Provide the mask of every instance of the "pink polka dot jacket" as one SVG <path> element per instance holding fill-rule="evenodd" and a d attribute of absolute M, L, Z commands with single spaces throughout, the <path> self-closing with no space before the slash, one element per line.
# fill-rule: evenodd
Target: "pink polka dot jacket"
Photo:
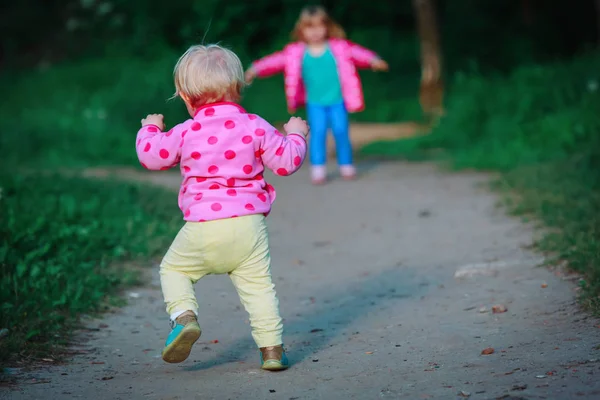
<path fill-rule="evenodd" d="M 349 112 L 358 112 L 364 110 L 364 99 L 361 81 L 356 68 L 369 68 L 373 60 L 379 57 L 373 52 L 348 40 L 336 39 L 329 39 L 329 46 L 336 61 L 345 105 Z M 304 42 L 295 42 L 289 44 L 282 50 L 255 61 L 252 65 L 258 76 L 263 77 L 269 76 L 280 72 L 284 72 L 285 92 L 289 109 L 292 113 L 306 104 L 306 94 L 302 78 L 302 62 L 306 47 Z"/>
<path fill-rule="evenodd" d="M 305 158 L 307 150 L 305 138 L 300 134 L 283 135 L 261 117 L 248 113 L 236 103 L 214 103 L 198 109 L 194 117 L 163 133 L 156 125 L 144 125 L 137 134 L 137 155 L 143 167 L 152 170 L 167 170 L 179 164 L 183 178 L 178 199 L 179 206 L 186 221 L 201 222 L 255 214 L 268 214 L 276 196 L 275 189 L 265 181 L 263 174 L 265 166 L 281 177 L 290 175 L 299 169 Z"/>

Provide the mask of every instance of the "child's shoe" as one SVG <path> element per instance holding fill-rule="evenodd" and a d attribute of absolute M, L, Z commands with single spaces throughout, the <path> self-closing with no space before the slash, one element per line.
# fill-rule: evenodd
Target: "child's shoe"
<path fill-rule="evenodd" d="M 289 366 L 289 362 L 284 349 L 282 345 L 266 347 L 260 348 L 261 356 L 261 368 L 265 370 L 272 371 L 278 371 L 287 369 Z"/>
<path fill-rule="evenodd" d="M 357 175 L 356 168 L 352 165 L 343 165 L 339 167 L 340 174 L 343 180 L 355 180 Z"/>
<path fill-rule="evenodd" d="M 177 363 L 185 361 L 190 353 L 193 345 L 199 338 L 201 334 L 201 330 L 194 313 L 189 312 L 182 315 L 172 322 L 172 326 L 173 328 L 166 341 L 165 346 L 162 352 L 162 356 L 163 360 L 169 363 Z"/>
<path fill-rule="evenodd" d="M 317 165 L 319 166 L 312 166 L 311 169 L 311 180 L 314 185 L 322 185 L 326 183 L 327 177 L 327 170 L 326 166 L 322 165 Z"/>

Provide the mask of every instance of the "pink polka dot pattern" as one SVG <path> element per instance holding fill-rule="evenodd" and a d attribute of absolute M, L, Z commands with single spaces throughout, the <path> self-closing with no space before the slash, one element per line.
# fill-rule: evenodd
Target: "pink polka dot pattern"
<path fill-rule="evenodd" d="M 185 194 L 186 193 L 188 188 L 186 187 L 188 186 L 183 186 L 181 192 L 183 193 L 181 194 Z"/>
<path fill-rule="evenodd" d="M 254 114 L 248 114 L 248 118 L 251 120 L 253 120 L 257 119 L 257 116 Z"/>
<path fill-rule="evenodd" d="M 218 166 L 214 165 L 211 165 L 208 169 L 209 174 L 214 175 L 218 173 L 219 171 L 219 170 Z"/>
<path fill-rule="evenodd" d="M 198 152 L 192 152 L 191 154 L 191 158 L 193 158 L 195 160 L 199 160 L 201 158 L 201 154 Z"/>
<path fill-rule="evenodd" d="M 184 217 L 188 218 L 191 214 L 191 210 L 189 209 L 187 209 L 184 214 Z"/>
<path fill-rule="evenodd" d="M 218 143 L 218 138 L 216 136 L 213 136 L 209 137 L 207 141 L 209 145 L 214 145 Z"/>
<path fill-rule="evenodd" d="M 264 136 L 266 132 L 265 131 L 264 129 L 259 128 L 255 130 L 255 135 L 259 137 L 260 137 Z"/>
<path fill-rule="evenodd" d="M 249 203 L 245 205 L 245 209 L 250 211 L 254 211 L 255 210 L 255 206 Z"/>
<path fill-rule="evenodd" d="M 143 168 L 148 169 L 147 165 L 142 162 L 140 163 Z"/>
<path fill-rule="evenodd" d="M 194 131 L 198 131 L 200 130 L 202 126 L 201 125 L 199 122 L 193 122 L 190 128 L 190 129 Z"/>
<path fill-rule="evenodd" d="M 250 165 L 245 165 L 243 168 L 243 172 L 248 175 L 252 173 L 253 169 L 254 168 Z"/>
<path fill-rule="evenodd" d="M 230 196 L 233 197 L 237 196 L 237 191 L 234 189 L 228 189 L 226 193 Z"/>
<path fill-rule="evenodd" d="M 282 168 L 278 168 L 280 169 L 277 169 L 276 173 L 279 175 L 284 176 L 286 176 L 290 173 L 286 170 L 288 169 Z"/>
<path fill-rule="evenodd" d="M 231 120 L 227 120 L 224 125 L 226 129 L 234 129 L 236 125 L 235 126 L 235 122 Z"/>
<path fill-rule="evenodd" d="M 236 153 L 232 150 L 228 150 L 224 153 L 224 157 L 228 160 L 231 160 L 235 158 L 236 157 Z"/>
<path fill-rule="evenodd" d="M 216 184 L 212 184 L 209 188 L 209 190 L 216 190 L 220 189 L 220 185 Z"/>
<path fill-rule="evenodd" d="M 166 149 L 161 149 L 159 152 L 159 156 L 163 159 L 165 159 L 169 158 L 170 154 Z"/>
<path fill-rule="evenodd" d="M 201 183 L 206 181 L 208 179 L 204 177 L 197 177 L 195 178 L 197 183 Z"/>
<path fill-rule="evenodd" d="M 282 156 L 284 154 L 285 150 L 283 147 L 279 147 L 276 151 L 276 156 Z"/>
<path fill-rule="evenodd" d="M 158 128 L 155 126 L 147 126 L 147 131 L 153 133 L 154 133 L 158 132 Z"/>
<path fill-rule="evenodd" d="M 232 187 L 235 186 L 235 178 L 230 178 L 228 179 L 227 180 L 227 185 L 228 187 Z"/>
<path fill-rule="evenodd" d="M 191 170 L 191 168 L 187 166 L 184 166 L 183 169 L 185 173 L 189 173 Z"/>
<path fill-rule="evenodd" d="M 213 116 L 215 113 L 215 109 L 213 107 L 209 107 L 204 110 L 204 115 L 208 117 Z"/>
<path fill-rule="evenodd" d="M 188 131 L 186 130 L 184 130 L 181 134 L 182 139 L 185 137 Z"/>
<path fill-rule="evenodd" d="M 203 198 L 203 193 L 199 193 L 194 196 L 194 200 L 199 201 Z"/>
<path fill-rule="evenodd" d="M 168 137 L 170 137 L 173 133 L 173 129 L 170 129 L 165 135 Z"/>
<path fill-rule="evenodd" d="M 262 202 L 266 202 L 267 200 L 267 196 L 263 193 L 261 193 L 257 195 L 258 199 L 262 201 Z"/>
<path fill-rule="evenodd" d="M 211 209 L 216 212 L 221 211 L 222 209 L 222 205 L 219 203 L 214 203 L 211 205 Z"/>
<path fill-rule="evenodd" d="M 295 158 L 294 156 L 293 162 L 295 166 L 300 166 L 302 162 L 302 160 L 300 156 L 296 156 Z"/>
<path fill-rule="evenodd" d="M 253 142 L 253 140 L 251 136 L 250 136 L 247 135 L 242 138 L 242 142 L 245 144 L 249 144 Z"/>
<path fill-rule="evenodd" d="M 150 151 L 151 147 L 151 144 L 150 143 L 146 143 L 145 147 L 144 148 L 144 152 L 146 152 Z"/>

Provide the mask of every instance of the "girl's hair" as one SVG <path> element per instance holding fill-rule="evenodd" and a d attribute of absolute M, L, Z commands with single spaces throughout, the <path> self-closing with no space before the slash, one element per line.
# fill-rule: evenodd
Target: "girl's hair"
<path fill-rule="evenodd" d="M 291 34 L 293 40 L 304 40 L 302 34 L 302 29 L 311 22 L 314 18 L 320 18 L 321 22 L 326 25 L 327 31 L 326 38 L 333 38 L 346 39 L 346 34 L 342 27 L 332 19 L 324 8 L 320 6 L 307 6 L 302 10 L 294 28 Z"/>
<path fill-rule="evenodd" d="M 174 69 L 174 79 L 176 90 L 174 97 L 179 96 L 184 98 L 195 108 L 206 104 L 221 101 L 227 101 L 238 102 L 241 97 L 241 92 L 245 85 L 244 73 L 241 61 L 232 51 L 215 44 L 209 45 L 196 45 L 189 48 L 179 59 Z"/>

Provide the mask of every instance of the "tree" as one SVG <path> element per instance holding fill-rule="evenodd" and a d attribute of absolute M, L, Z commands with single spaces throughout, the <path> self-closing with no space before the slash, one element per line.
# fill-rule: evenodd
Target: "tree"
<path fill-rule="evenodd" d="M 441 74 L 442 63 L 439 39 L 439 33 L 433 0 L 413 0 L 413 5 L 417 23 L 420 43 L 421 63 L 421 79 L 419 100 L 424 114 L 429 118 L 437 118 L 443 114 L 443 80 Z"/>

